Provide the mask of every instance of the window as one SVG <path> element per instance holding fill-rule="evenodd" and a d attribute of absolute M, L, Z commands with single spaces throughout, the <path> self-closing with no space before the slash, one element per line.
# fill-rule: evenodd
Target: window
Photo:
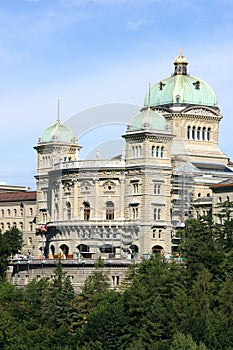
<path fill-rule="evenodd" d="M 2 208 L 1 213 L 1 217 L 4 217 L 4 210 Z"/>
<path fill-rule="evenodd" d="M 161 185 L 160 184 L 156 184 L 155 182 L 154 187 L 154 194 L 160 194 L 161 192 Z"/>
<path fill-rule="evenodd" d="M 196 130 L 195 126 L 193 126 L 192 131 L 192 138 L 194 141 L 195 137 Z"/>
<path fill-rule="evenodd" d="M 106 204 L 106 220 L 113 220 L 114 218 L 114 206 L 113 202 L 109 201 Z"/>
<path fill-rule="evenodd" d="M 1 223 L 1 229 L 3 232 L 4 228 L 4 223 Z"/>
<path fill-rule="evenodd" d="M 160 229 L 158 233 L 158 238 L 161 238 L 162 234 L 162 230 Z"/>
<path fill-rule="evenodd" d="M 156 147 L 156 158 L 160 157 L 159 156 L 159 148 L 161 147 L 157 146 Z"/>
<path fill-rule="evenodd" d="M 133 194 L 138 194 L 138 183 L 133 183 Z"/>
<path fill-rule="evenodd" d="M 157 238 L 156 237 L 156 229 L 153 229 L 152 236 L 153 239 Z"/>
<path fill-rule="evenodd" d="M 180 96 L 178 94 L 176 97 L 176 103 L 180 103 Z"/>
<path fill-rule="evenodd" d="M 151 156 L 154 157 L 155 155 L 155 146 L 152 146 L 151 152 Z"/>
<path fill-rule="evenodd" d="M 210 141 L 210 136 L 211 128 L 208 128 L 207 131 L 206 135 L 207 141 Z"/>
<path fill-rule="evenodd" d="M 31 208 L 29 208 L 29 215 L 32 216 L 33 214 L 33 209 Z"/>
<path fill-rule="evenodd" d="M 161 152 L 160 153 L 162 159 L 164 155 L 164 147 L 161 147 Z"/>
<path fill-rule="evenodd" d="M 206 128 L 204 127 L 202 130 L 202 140 L 205 140 L 206 136 L 205 138 L 206 131 Z"/>
<path fill-rule="evenodd" d="M 218 201 L 220 202 L 218 203 L 222 203 L 222 198 L 220 196 Z"/>
<path fill-rule="evenodd" d="M 157 221 L 155 220 L 160 220 L 161 216 L 161 209 L 159 208 L 154 208 L 154 220 Z"/>
<path fill-rule="evenodd" d="M 139 155 L 140 158 L 142 154 L 142 150 L 140 145 L 138 149 L 139 153 L 138 155 Z"/>
<path fill-rule="evenodd" d="M 200 140 L 201 128 L 202 127 L 198 127 L 197 130 L 197 139 Z"/>
<path fill-rule="evenodd" d="M 66 205 L 67 219 L 68 220 L 72 219 L 71 218 L 71 206 L 70 202 L 67 202 Z"/>
<path fill-rule="evenodd" d="M 9 222 L 7 222 L 6 226 L 7 224 L 7 229 L 10 230 L 11 226 Z"/>
<path fill-rule="evenodd" d="M 88 202 L 84 202 L 84 220 L 87 221 L 90 219 L 90 203 Z"/>
<path fill-rule="evenodd" d="M 10 217 L 11 213 L 10 209 L 8 209 L 7 212 L 8 217 Z"/>
<path fill-rule="evenodd" d="M 22 231 L 23 229 L 23 222 L 20 222 L 19 225 L 20 230 Z"/>
<path fill-rule="evenodd" d="M 17 226 L 16 222 L 13 222 L 13 228 L 17 228 Z"/>
<path fill-rule="evenodd" d="M 29 231 L 32 232 L 33 230 L 33 223 L 31 222 L 29 222 Z"/>
<path fill-rule="evenodd" d="M 138 218 L 138 207 L 133 207 L 132 210 L 133 216 L 133 220 L 139 219 Z"/>
<path fill-rule="evenodd" d="M 191 127 L 189 125 L 187 128 L 187 139 L 191 139 L 190 138 Z"/>
<path fill-rule="evenodd" d="M 16 218 L 17 214 L 17 209 L 14 209 L 14 215 Z"/>

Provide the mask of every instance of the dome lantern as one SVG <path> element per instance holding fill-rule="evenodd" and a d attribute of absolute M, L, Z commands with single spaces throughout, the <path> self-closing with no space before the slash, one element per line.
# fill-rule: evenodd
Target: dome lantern
<path fill-rule="evenodd" d="M 174 61 L 174 75 L 187 75 L 187 69 L 188 61 L 186 57 L 184 56 L 183 55 L 182 49 L 181 47 L 179 56 L 176 57 Z"/>

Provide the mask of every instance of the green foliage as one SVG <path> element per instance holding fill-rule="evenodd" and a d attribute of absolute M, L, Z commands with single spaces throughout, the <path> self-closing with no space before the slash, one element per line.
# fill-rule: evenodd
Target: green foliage
<path fill-rule="evenodd" d="M 22 232 L 18 230 L 19 229 L 13 227 L 13 228 L 7 231 L 3 234 L 0 231 L 0 277 L 5 279 L 5 275 L 9 261 L 10 256 L 15 254 L 19 251 L 21 250 L 23 242 L 23 236 Z"/>
<path fill-rule="evenodd" d="M 210 218 L 206 217 L 203 217 L 198 219 L 188 219 L 185 224 L 185 228 L 182 239 L 181 247 L 180 247 L 182 255 L 184 256 L 188 267 L 193 276 L 197 274 L 204 267 L 214 274 L 213 275 L 218 274 L 219 265 L 223 260 L 224 256 L 222 247 L 221 247 L 216 239 L 216 227 Z"/>
<path fill-rule="evenodd" d="M 23 350 L 33 349 L 38 350 L 54 349 L 59 350 L 160 350 L 233 350 L 233 249 L 229 250 L 229 240 L 224 232 L 226 225 L 217 226 L 205 217 L 198 220 L 188 220 L 181 248 L 185 256 L 186 265 L 165 262 L 159 255 L 152 255 L 150 259 L 134 265 L 130 268 L 123 288 L 118 292 L 111 290 L 109 280 L 103 269 L 104 265 L 102 259 L 97 262 L 95 271 L 87 278 L 81 293 L 75 295 L 70 280 L 63 271 L 61 259 L 58 263 L 53 280 L 35 280 L 23 288 L 17 288 L 1 279 L 0 286 L 0 348 L 4 350 L 18 349 Z M 0 269 L 4 255 L 7 259 L 10 248 L 3 235 L 0 235 Z"/>
<path fill-rule="evenodd" d="M 201 345 L 197 345 L 192 338 L 190 334 L 186 335 L 185 335 L 181 333 L 177 333 L 174 338 L 172 344 L 170 348 L 170 350 L 208 350 L 206 346 L 202 343 L 199 344 Z"/>

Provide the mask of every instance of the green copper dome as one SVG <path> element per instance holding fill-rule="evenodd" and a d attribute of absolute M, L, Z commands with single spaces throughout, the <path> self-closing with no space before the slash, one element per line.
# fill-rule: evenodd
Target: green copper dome
<path fill-rule="evenodd" d="M 73 133 L 71 129 L 65 125 L 61 124 L 60 123 L 59 119 L 56 123 L 46 129 L 43 133 L 40 140 L 41 143 L 56 142 L 69 143 L 73 143 L 75 142 L 75 138 Z"/>
<path fill-rule="evenodd" d="M 154 107 L 157 106 L 161 106 L 177 104 L 194 105 L 200 105 L 212 107 L 217 107 L 218 105 L 215 93 L 212 89 L 207 83 L 200 79 L 187 74 L 187 69 L 188 61 L 186 57 L 182 55 L 182 51 L 179 56 L 178 55 L 174 61 L 174 66 L 175 66 L 173 75 L 160 81 L 151 87 L 150 93 L 145 96 L 144 103 L 145 108 L 149 104 Z"/>
<path fill-rule="evenodd" d="M 167 124 L 165 118 L 160 114 L 150 109 L 147 109 L 137 114 L 133 119 L 130 126 L 129 131 L 150 130 L 154 130 L 165 131 L 166 129 Z"/>

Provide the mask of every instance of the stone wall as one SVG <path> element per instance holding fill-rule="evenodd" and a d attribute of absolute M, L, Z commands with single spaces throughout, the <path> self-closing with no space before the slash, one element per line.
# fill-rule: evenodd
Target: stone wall
<path fill-rule="evenodd" d="M 54 270 L 55 271 L 57 260 L 49 259 L 44 260 L 34 259 L 30 261 L 19 260 L 12 263 L 7 272 L 7 279 L 14 285 L 21 287 L 25 286 L 34 279 L 39 279 L 43 277 L 48 277 L 51 281 L 55 276 Z M 89 274 L 96 270 L 95 264 L 97 261 L 93 259 L 70 259 L 68 260 L 62 260 L 63 270 L 70 278 L 75 290 L 79 292 Z M 104 267 L 100 269 L 109 276 L 111 288 L 119 288 L 125 276 L 129 266 L 135 263 L 133 260 L 106 260 Z"/>

